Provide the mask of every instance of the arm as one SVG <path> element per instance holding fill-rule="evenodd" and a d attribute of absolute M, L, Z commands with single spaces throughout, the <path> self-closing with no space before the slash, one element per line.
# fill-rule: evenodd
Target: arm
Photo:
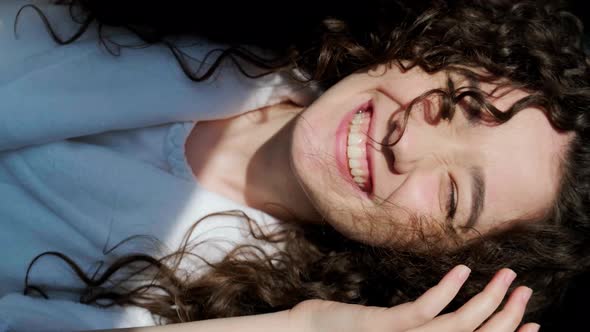
<path fill-rule="evenodd" d="M 35 51 L 27 44 L 34 44 L 40 38 L 51 38 L 42 35 L 34 39 L 23 35 L 9 46 L 22 50 L 22 56 L 0 64 L 0 151 L 13 149 L 116 130 L 133 129 L 175 122 L 223 118 L 240 112 L 245 101 L 257 87 L 236 75 L 225 75 L 214 82 L 195 83 L 186 78 L 167 48 L 160 45 L 138 50 L 125 49 L 120 57 L 110 55 L 98 45 L 96 40 L 84 40 L 71 45 L 57 46 L 43 50 L 33 56 L 29 54 Z M 5 49 L 8 29 L 0 30 L 0 49 Z M 24 15 L 20 20 L 23 25 L 36 18 Z M 195 56 L 209 49 L 210 45 L 193 52 Z"/>
<path fill-rule="evenodd" d="M 290 319 L 290 311 L 279 311 L 281 312 L 249 316 L 216 319 L 169 325 L 164 326 L 144 327 L 121 329 L 94 331 L 92 332 L 189 332 L 202 331 L 213 332 L 238 331 L 243 332 L 257 332 L 262 331 L 285 332 L 290 332 L 303 331 L 302 326 Z"/>
<path fill-rule="evenodd" d="M 219 332 L 240 331 L 246 332 L 263 331 L 284 332 L 288 331 L 323 332 L 333 331 L 344 332 L 370 331 L 375 332 L 453 332 L 458 331 L 499 332 L 529 332 L 538 331 L 539 325 L 530 323 L 519 327 L 532 291 L 525 287 L 519 287 L 513 291 L 502 310 L 496 312 L 516 274 L 506 268 L 497 273 L 484 290 L 454 312 L 438 315 L 456 295 L 467 278 L 470 271 L 465 266 L 460 266 L 455 268 L 444 277 L 439 284 L 433 287 L 416 300 L 389 308 L 372 307 L 328 301 L 315 300 L 305 301 L 290 310 L 261 315 L 220 319 L 156 327 L 103 331 L 108 332 L 124 331 L 131 332 L 191 332 L 196 331 Z"/>
<path fill-rule="evenodd" d="M 140 49 L 122 49 L 120 57 L 109 54 L 95 37 L 96 27 L 92 25 L 83 38 L 68 45 L 59 46 L 50 37 L 36 12 L 30 8 L 24 8 L 17 25 L 18 39 L 16 39 L 11 28 L 19 8 L 28 2 L 20 1 L 0 2 L 0 21 L 5 22 L 5 28 L 0 28 L 0 47 L 3 51 L 0 63 L 0 151 L 9 150 L 71 138 L 102 133 L 107 131 L 133 129 L 175 122 L 221 119 L 264 106 L 273 98 L 289 97 L 297 93 L 285 88 L 285 80 L 272 75 L 255 80 L 245 77 L 229 66 L 222 66 L 211 81 L 193 82 L 184 73 L 169 49 L 162 44 Z M 66 6 L 41 5 L 53 26 L 66 34 L 75 31 Z M 182 50 L 196 59 L 203 59 L 210 50 L 224 47 L 194 38 L 192 46 Z M 138 44 L 138 37 L 119 31 L 111 38 L 122 44 Z M 312 98 L 312 92 L 297 91 L 298 99 Z"/>
<path fill-rule="evenodd" d="M 11 0 L 0 3 L 0 20 L 5 27 L 0 27 L 0 49 L 3 50 L 0 65 L 0 151 L 13 149 L 112 130 L 137 128 L 170 122 L 179 117 L 188 122 L 188 107 L 175 107 L 195 102 L 187 96 L 194 94 L 187 81 L 181 76 L 172 56 L 168 51 L 157 47 L 129 53 L 120 57 L 113 56 L 102 49 L 94 35 L 96 26 L 81 39 L 72 45 L 58 46 L 51 38 L 37 13 L 29 7 L 22 11 L 16 28 L 18 39 L 14 35 L 12 27 L 19 9 L 30 1 Z M 67 6 L 39 5 L 55 28 L 65 34 L 75 30 L 76 26 L 69 17 Z M 180 104 L 173 104 L 177 97 Z"/>

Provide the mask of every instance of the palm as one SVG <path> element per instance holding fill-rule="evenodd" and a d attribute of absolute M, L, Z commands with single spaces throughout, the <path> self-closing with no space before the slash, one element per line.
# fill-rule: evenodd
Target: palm
<path fill-rule="evenodd" d="M 293 315 L 309 323 L 310 331 L 330 331 L 355 332 L 359 331 L 380 332 L 448 332 L 467 331 L 492 332 L 514 331 L 518 328 L 519 332 L 535 331 L 539 328 L 537 324 L 526 324 L 518 327 L 522 319 L 527 301 L 531 294 L 531 290 L 525 287 L 518 287 L 510 296 L 503 309 L 495 313 L 515 276 L 514 272 L 506 269 L 500 271 L 492 280 L 482 292 L 475 296 L 455 312 L 437 316 L 456 295 L 468 275 L 468 270 L 464 267 L 457 267 L 447 274 L 439 284 L 430 289 L 415 301 L 406 303 L 390 308 L 372 307 L 328 301 L 314 300 L 304 302 L 293 309 Z"/>

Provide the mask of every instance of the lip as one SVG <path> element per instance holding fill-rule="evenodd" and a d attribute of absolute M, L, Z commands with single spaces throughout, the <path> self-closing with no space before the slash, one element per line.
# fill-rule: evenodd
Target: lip
<path fill-rule="evenodd" d="M 348 141 L 347 143 L 350 121 L 351 123 L 353 117 L 359 110 L 372 109 L 370 122 L 368 132 L 369 137 L 373 137 L 371 135 L 373 124 L 373 120 L 374 112 L 372 100 L 368 100 L 358 106 L 346 114 L 342 119 L 336 131 L 335 148 L 335 154 L 339 171 L 344 179 L 352 185 L 359 192 L 367 196 L 372 192 L 373 184 L 373 178 L 372 159 L 368 150 L 369 146 L 367 144 L 367 153 L 366 153 L 369 172 L 371 174 L 368 192 L 361 190 L 352 177 L 349 170 L 347 152 Z"/>
<path fill-rule="evenodd" d="M 372 144 L 366 143 L 366 156 L 368 165 L 368 169 L 370 176 L 370 181 L 369 185 L 370 187 L 369 194 L 372 194 L 374 190 L 374 179 L 375 175 L 373 165 L 373 157 L 374 149 Z M 374 130 L 375 119 L 376 115 L 375 106 L 373 102 L 370 102 L 369 107 L 371 108 L 371 112 L 368 130 L 367 129 L 367 134 L 368 138 L 374 139 L 375 137 L 373 132 Z"/>

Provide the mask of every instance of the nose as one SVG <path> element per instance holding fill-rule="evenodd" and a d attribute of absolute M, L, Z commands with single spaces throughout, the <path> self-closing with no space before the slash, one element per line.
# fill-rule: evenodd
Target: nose
<path fill-rule="evenodd" d="M 446 121 L 432 121 L 433 117 L 422 109 L 413 109 L 410 113 L 404 127 L 403 120 L 403 115 L 396 119 L 396 124 L 395 128 L 398 132 L 393 134 L 397 140 L 391 148 L 393 153 L 393 167 L 396 172 L 402 174 L 411 172 L 418 164 L 422 164 L 429 160 L 436 160 L 438 155 L 442 154 L 451 144 L 449 134 L 448 126 Z"/>
<path fill-rule="evenodd" d="M 408 173 L 404 180 L 394 192 L 390 196 L 391 201 L 395 202 L 401 206 L 420 215 L 423 214 L 428 214 L 432 212 L 434 207 L 437 206 L 437 192 L 435 189 L 440 181 L 440 172 L 433 171 L 431 167 L 425 166 L 419 166 Z"/>

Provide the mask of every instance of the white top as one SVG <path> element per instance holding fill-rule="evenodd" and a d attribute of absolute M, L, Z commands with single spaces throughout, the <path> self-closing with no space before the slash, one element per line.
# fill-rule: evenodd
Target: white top
<path fill-rule="evenodd" d="M 121 57 L 114 57 L 98 45 L 92 27 L 82 41 L 66 46 L 56 46 L 32 10 L 25 11 L 20 19 L 18 40 L 13 39 L 12 26 L 17 9 L 28 1 L 8 0 L 0 2 L 0 173 L 0 299 L 0 331 L 65 331 L 154 325 L 154 321 L 147 311 L 134 307 L 102 309 L 77 303 L 77 294 L 49 291 L 50 300 L 22 295 L 26 270 L 31 260 L 44 251 L 59 251 L 73 259 L 91 276 L 98 267 L 97 262 L 104 261 L 101 272 L 114 257 L 131 251 L 158 254 L 149 242 L 139 239 L 122 246 L 112 253 L 104 253 L 122 240 L 134 235 L 154 236 L 170 250 L 176 250 L 188 228 L 197 220 L 210 213 L 237 209 L 245 212 L 262 224 L 275 224 L 276 220 L 261 212 L 236 203 L 200 187 L 191 172 L 184 155 L 184 141 L 196 121 L 223 118 L 289 99 L 305 105 L 318 96 L 315 90 L 297 85 L 280 75 L 272 75 L 256 80 L 247 79 L 231 66 L 223 67 L 221 75 L 211 82 L 195 83 L 186 78 L 168 49 L 160 45 L 138 50 L 123 49 Z M 230 241 L 200 248 L 198 253 L 211 260 L 223 257 L 223 253 L 237 242 L 244 241 L 248 231 L 241 219 L 228 217 L 212 217 L 198 227 L 194 235 L 198 240 L 221 239 Z M 62 260 L 48 256 L 39 260 L 32 269 L 30 283 L 53 289 L 83 285 Z M 73 25 L 66 16 L 66 7 L 42 6 L 58 30 L 71 33 Z M 203 43 L 186 49 L 191 55 L 200 58 L 214 46 Z M 118 35 L 121 39 L 132 40 L 132 36 Z"/>

